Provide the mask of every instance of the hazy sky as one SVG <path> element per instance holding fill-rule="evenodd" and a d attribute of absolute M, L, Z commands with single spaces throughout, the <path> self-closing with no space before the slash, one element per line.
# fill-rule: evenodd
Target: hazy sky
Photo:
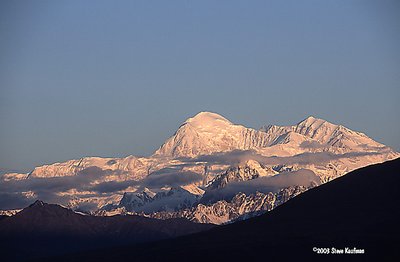
<path fill-rule="evenodd" d="M 400 32 L 400 1 L 140 1 L 3 1 L 0 6 L 0 168 L 30 169 L 38 165 L 87 156 L 104 156 L 149 155 L 189 117 L 200 111 L 211 111 L 219 113 L 236 123 L 257 128 L 266 124 L 294 124 L 311 114 L 365 133 L 378 141 L 400 150 Z"/>

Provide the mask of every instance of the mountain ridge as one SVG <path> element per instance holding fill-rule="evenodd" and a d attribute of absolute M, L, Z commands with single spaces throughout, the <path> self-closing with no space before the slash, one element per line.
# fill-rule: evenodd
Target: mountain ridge
<path fill-rule="evenodd" d="M 376 148 L 387 148 L 387 147 L 369 138 L 363 133 L 355 131 L 341 125 L 333 124 L 323 119 L 310 116 L 291 126 L 281 126 L 271 125 L 263 127 L 258 130 L 234 124 L 222 116 L 215 113 L 207 112 L 201 112 L 187 120 L 180 127 L 154 154 L 155 155 L 175 157 L 186 156 L 194 157 L 195 156 L 227 151 L 238 149 L 244 150 L 255 149 L 264 149 L 279 144 L 277 140 L 280 136 L 285 135 L 288 139 L 287 143 L 297 139 L 303 140 L 298 145 L 302 142 L 315 140 L 322 144 L 319 146 L 331 147 L 335 148 L 338 152 L 346 152 L 351 151 L 356 146 L 365 145 Z M 290 139 L 290 131 L 298 135 L 294 139 Z"/>
<path fill-rule="evenodd" d="M 312 116 L 306 118 L 294 125 L 284 126 L 271 125 L 257 130 L 233 123 L 217 113 L 202 112 L 185 120 L 175 133 L 150 157 L 103 158 L 97 157 L 88 157 L 36 167 L 30 174 L 5 174 L 0 179 L 0 187 L 11 200 L 10 204 L 3 200 L 7 210 L 15 210 L 23 207 L 22 203 L 30 203 L 36 199 L 43 199 L 48 202 L 57 203 L 82 212 L 112 215 L 125 209 L 135 213 L 146 211 L 145 215 L 154 216 L 153 212 L 169 210 L 176 212 L 180 208 L 186 209 L 201 202 L 202 198 L 210 193 L 208 186 L 217 177 L 221 178 L 221 186 L 213 185 L 217 188 L 214 200 L 230 200 L 241 192 L 228 192 L 222 184 L 231 181 L 229 190 L 242 190 L 244 185 L 252 187 L 258 182 L 269 183 L 274 181 L 265 181 L 257 178 L 266 174 L 274 174 L 281 180 L 291 180 L 301 170 L 314 173 L 324 183 L 368 164 L 383 162 L 400 156 L 400 154 L 366 136 L 366 135 Z M 144 204 L 135 200 L 145 188 L 158 195 L 157 201 L 150 200 Z M 189 190 L 189 194 L 179 194 L 183 197 L 171 197 L 166 193 L 173 188 L 182 188 Z M 258 171 L 246 173 L 240 165 L 253 160 L 252 166 Z M 224 177 L 229 170 L 239 170 Z M 269 186 L 265 186 L 262 193 L 267 194 Z M 283 183 L 282 189 L 294 183 Z M 230 222 L 217 218 L 218 223 Z M 14 205 L 10 196 L 18 199 Z M 127 198 L 121 203 L 122 198 L 129 195 L 133 198 Z M 220 217 L 228 217 L 222 212 Z M 4 214 L 13 214 L 14 212 L 4 212 Z M 290 176 L 281 175 L 290 172 Z M 247 193 L 256 193 L 250 189 Z M 213 207 L 207 206 L 204 210 Z"/>

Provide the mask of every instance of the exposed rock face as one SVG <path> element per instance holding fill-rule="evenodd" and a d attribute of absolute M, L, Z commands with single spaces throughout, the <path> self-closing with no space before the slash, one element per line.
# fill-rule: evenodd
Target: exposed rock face
<path fill-rule="evenodd" d="M 157 192 L 159 193 L 154 193 L 147 189 L 146 189 L 141 193 L 125 193 L 119 204 L 119 207 L 124 207 L 126 211 L 139 213 L 140 212 L 144 212 L 173 211 L 192 207 L 196 203 L 197 203 L 201 195 L 194 194 L 183 188 L 179 187 L 180 188 L 172 188 L 167 191 Z"/>
<path fill-rule="evenodd" d="M 260 177 L 273 176 L 279 173 L 275 171 L 270 167 L 266 167 L 262 165 L 256 161 L 252 160 L 248 160 L 244 165 L 240 165 L 231 167 L 223 173 L 215 177 L 210 183 L 207 187 L 207 190 L 214 190 L 219 189 L 225 187 L 228 183 L 233 182 L 238 182 L 251 180 Z"/>
<path fill-rule="evenodd" d="M 120 206 L 122 206 L 127 210 L 132 211 L 136 210 L 137 211 L 147 204 L 153 201 L 154 195 L 155 197 L 155 193 L 150 191 L 149 189 L 145 188 L 145 190 L 141 193 L 124 193 L 124 194 L 120 202 Z"/>
<path fill-rule="evenodd" d="M 158 212 L 148 215 L 151 217 L 162 219 L 183 217 L 195 222 L 202 223 L 222 224 L 252 217 L 266 212 L 271 210 L 277 206 L 306 191 L 309 188 L 302 186 L 296 186 L 292 187 L 284 188 L 275 193 L 271 192 L 267 193 L 256 192 L 255 194 L 247 195 L 243 193 L 239 193 L 233 197 L 231 201 L 221 200 L 209 205 L 199 204 L 195 207 L 191 209 L 187 209 L 176 212 Z"/>

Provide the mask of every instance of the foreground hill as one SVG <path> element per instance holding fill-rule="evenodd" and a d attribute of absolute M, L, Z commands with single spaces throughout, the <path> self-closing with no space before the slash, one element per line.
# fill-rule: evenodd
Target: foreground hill
<path fill-rule="evenodd" d="M 79 214 L 58 205 L 48 204 L 41 201 L 36 201 L 35 203 L 13 216 L 1 219 L 0 222 L 0 244 L 2 252 L 1 257 L 13 261 L 52 255 L 81 250 L 86 250 L 91 248 L 108 247 L 116 245 L 122 245 L 152 241 L 174 237 L 197 232 L 211 228 L 213 225 L 203 224 L 196 224 L 183 219 L 160 220 L 130 215 L 123 216 L 101 217 L 91 216 Z"/>
<path fill-rule="evenodd" d="M 81 254 L 57 259 L 58 261 L 182 261 L 191 258 L 204 261 L 233 261 L 242 260 L 251 261 L 257 259 L 272 261 L 281 261 L 296 260 L 303 261 L 307 259 L 322 260 L 398 261 L 400 255 L 397 250 L 400 233 L 399 223 L 400 219 L 400 198 L 398 194 L 400 179 L 400 159 L 391 161 L 362 168 L 321 186 L 310 190 L 291 200 L 265 215 L 229 225 L 215 228 L 209 231 L 172 240 L 143 245 L 139 245 Z M 332 248 L 341 249 L 350 248 L 363 249 L 366 254 L 315 254 L 312 247 L 327 248 L 332 252 Z"/>

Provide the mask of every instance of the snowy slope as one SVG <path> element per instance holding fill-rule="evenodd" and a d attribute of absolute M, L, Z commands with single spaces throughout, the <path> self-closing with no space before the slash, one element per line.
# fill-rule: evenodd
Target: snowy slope
<path fill-rule="evenodd" d="M 159 155 L 173 157 L 191 157 L 210 154 L 217 152 L 225 152 L 239 149 L 244 150 L 267 146 L 269 139 L 265 133 L 239 125 L 235 125 L 225 118 L 217 114 L 208 112 L 202 112 L 185 121 L 179 128 L 176 133 L 163 144 L 155 153 L 156 157 Z"/>
<path fill-rule="evenodd" d="M 270 125 L 257 130 L 234 124 L 225 118 L 217 114 L 208 112 L 202 112 L 185 121 L 173 136 L 168 139 L 155 153 L 156 156 L 183 157 L 192 157 L 202 155 L 206 155 L 218 152 L 226 152 L 234 150 L 256 150 L 263 154 L 270 155 L 276 150 L 279 156 L 279 148 L 287 155 L 299 154 L 304 152 L 329 151 L 337 153 L 354 152 L 360 151 L 364 152 L 381 151 L 390 150 L 389 148 L 373 140 L 360 132 L 353 131 L 341 125 L 336 125 L 321 119 L 315 118 L 311 116 L 293 126 L 280 126 Z M 284 145 L 284 147 L 277 147 L 278 145 Z"/>
<path fill-rule="evenodd" d="M 311 151 L 331 151 L 337 153 L 364 151 L 379 151 L 388 150 L 388 147 L 373 140 L 360 132 L 353 131 L 341 125 L 336 125 L 322 119 L 319 119 L 311 116 L 293 126 L 280 126 L 270 125 L 261 129 L 271 137 L 274 137 L 269 145 L 270 146 L 281 144 L 294 143 L 302 149 L 308 149 Z"/>
<path fill-rule="evenodd" d="M 100 167 L 104 170 L 109 170 L 113 171 L 117 170 L 123 172 L 120 172 L 122 176 L 138 179 L 142 178 L 148 174 L 148 167 L 149 161 L 145 158 L 138 158 L 133 156 L 129 156 L 124 158 L 110 158 L 90 157 L 86 157 L 76 160 L 70 160 L 65 162 L 48 165 L 37 167 L 28 175 L 31 177 L 54 177 L 71 176 L 75 175 L 86 168 L 95 166 L 96 167 Z"/>

